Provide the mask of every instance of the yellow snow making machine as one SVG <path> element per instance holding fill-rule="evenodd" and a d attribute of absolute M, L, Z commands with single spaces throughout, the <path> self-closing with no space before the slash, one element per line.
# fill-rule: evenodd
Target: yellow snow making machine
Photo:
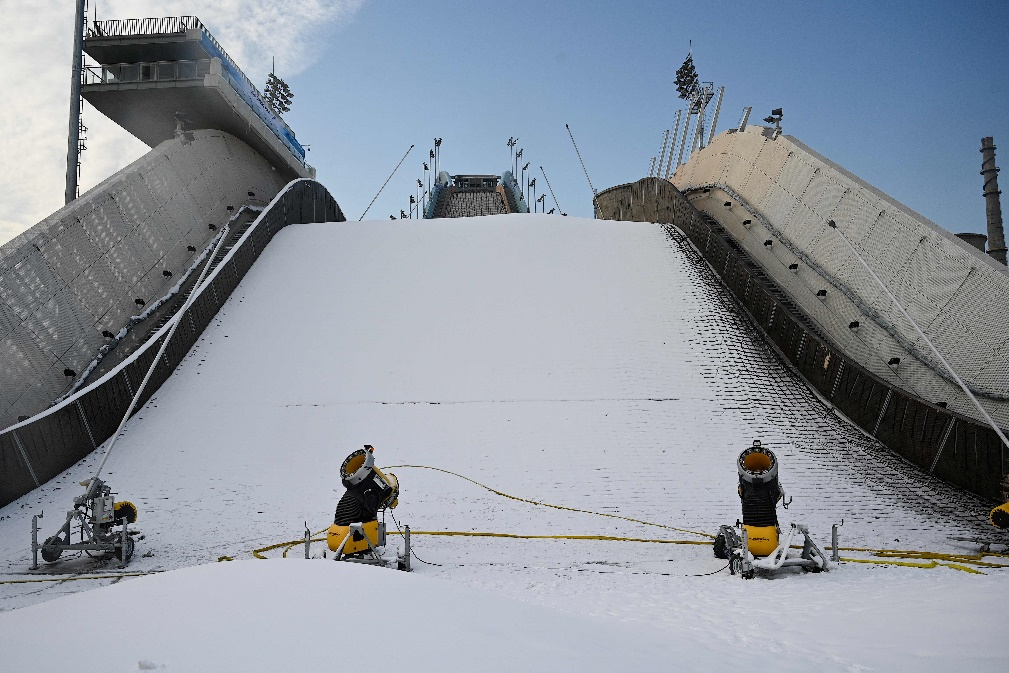
<path fill-rule="evenodd" d="M 806 571 L 818 572 L 829 570 L 829 563 L 825 554 L 812 539 L 806 526 L 793 522 L 784 537 L 778 523 L 776 508 L 779 500 L 786 509 L 792 500 L 787 500 L 778 479 L 778 462 L 774 453 L 754 439 L 753 445 L 741 452 L 737 460 L 739 479 L 738 491 L 742 507 L 742 522 L 737 521 L 735 526 L 721 525 L 714 542 L 715 557 L 728 560 L 731 575 L 739 574 L 746 579 L 753 579 L 756 569 L 775 571 L 784 567 L 800 567 Z M 801 553 L 797 554 L 790 550 L 791 542 L 798 532 L 804 539 Z"/>
<path fill-rule="evenodd" d="M 352 452 L 341 465 L 341 481 L 346 490 L 337 505 L 333 524 L 328 528 L 327 539 L 329 550 L 335 552 L 335 559 L 383 565 L 388 564 L 379 550 L 386 546 L 386 525 L 384 519 L 385 511 L 397 507 L 399 492 L 398 478 L 392 473 L 387 474 L 375 467 L 374 446 L 364 444 L 364 448 Z M 397 569 L 409 571 L 410 542 L 408 526 L 404 532 L 405 552 L 397 557 Z M 377 520 L 381 511 L 382 521 Z"/>
<path fill-rule="evenodd" d="M 990 523 L 995 527 L 1001 530 L 1009 530 L 1009 473 L 1003 478 L 1002 485 L 1002 496 L 1003 504 L 997 506 L 992 509 L 990 513 Z"/>

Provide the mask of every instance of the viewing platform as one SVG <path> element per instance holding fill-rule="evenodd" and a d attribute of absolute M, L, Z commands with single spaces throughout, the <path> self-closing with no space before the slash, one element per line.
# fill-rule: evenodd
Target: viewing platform
<path fill-rule="evenodd" d="M 83 73 L 82 96 L 93 106 L 151 147 L 176 136 L 177 131 L 212 129 L 224 131 L 241 139 L 263 156 L 287 179 L 315 177 L 315 169 L 305 162 L 306 151 L 284 120 L 266 103 L 266 99 L 199 20 L 192 16 L 96 21 L 89 26 L 83 45 L 84 50 L 98 65 L 87 65 Z"/>

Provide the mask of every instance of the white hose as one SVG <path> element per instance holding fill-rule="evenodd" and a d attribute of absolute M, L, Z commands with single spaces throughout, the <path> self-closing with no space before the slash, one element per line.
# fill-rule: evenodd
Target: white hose
<path fill-rule="evenodd" d="M 166 349 L 183 317 L 197 295 L 201 285 L 217 254 L 227 237 L 230 227 L 226 224 L 220 234 L 216 245 L 209 256 L 208 260 L 185 302 L 183 306 L 176 315 L 175 320 L 163 341 L 159 350 L 131 402 L 110 442 L 98 467 L 91 483 L 96 483 L 126 423 L 129 419 L 156 367 Z"/>

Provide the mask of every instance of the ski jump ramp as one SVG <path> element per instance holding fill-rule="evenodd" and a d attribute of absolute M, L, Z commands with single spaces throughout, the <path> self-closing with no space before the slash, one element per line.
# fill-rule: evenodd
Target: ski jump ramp
<path fill-rule="evenodd" d="M 795 501 L 783 518 L 803 521 L 826 545 L 832 524 L 841 522 L 845 546 L 965 551 L 950 535 L 975 535 L 985 527 L 983 504 L 916 470 L 837 415 L 783 365 L 681 233 L 663 225 L 529 215 L 473 218 L 290 225 L 277 234 L 171 377 L 130 421 L 106 467 L 110 485 L 139 506 L 142 541 L 129 571 L 168 570 L 227 558 L 248 559 L 253 551 L 327 526 L 340 493 L 339 465 L 349 451 L 366 443 L 376 445 L 377 464 L 398 475 L 403 489 L 397 520 L 417 531 L 685 540 L 695 542 L 740 517 L 735 458 L 755 438 L 772 447 L 781 461 L 781 482 Z M 928 647 L 950 626 L 923 607 L 907 613 L 895 591 L 942 597 L 940 609 L 970 616 L 952 630 L 961 641 L 941 663 L 1002 640 L 985 623 L 998 623 L 979 597 L 1004 591 L 1004 576 L 852 563 L 825 575 L 797 575 L 786 582 L 746 583 L 725 573 L 690 579 L 721 568 L 709 545 L 416 535 L 419 562 L 417 572 L 564 610 L 631 622 L 642 628 L 690 633 L 713 652 L 743 638 L 760 640 L 807 663 L 824 656 L 847 665 L 907 661 L 896 654 L 859 655 L 841 643 L 878 639 L 902 619 L 912 625 L 907 647 Z M 28 564 L 30 512 L 60 512 L 101 457 L 98 451 L 0 511 L 0 558 L 12 572 Z M 113 580 L 0 586 L 0 606 L 14 608 Z M 539 506 L 528 500 L 626 517 L 639 522 Z M 473 482 L 526 500 L 506 499 Z M 792 606 L 804 615 L 798 623 L 787 618 Z M 834 635 L 821 640 L 825 623 Z"/>

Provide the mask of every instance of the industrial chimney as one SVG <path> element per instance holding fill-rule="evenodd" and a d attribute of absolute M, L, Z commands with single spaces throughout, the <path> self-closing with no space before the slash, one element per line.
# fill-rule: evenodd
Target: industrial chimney
<path fill-rule="evenodd" d="M 986 212 L 988 235 L 988 254 L 995 259 L 1003 264 L 1007 264 L 1007 251 L 1005 242 L 1000 202 L 1000 193 L 997 182 L 997 174 L 999 170 L 995 164 L 995 146 L 993 142 L 993 137 L 984 137 L 982 141 L 981 151 L 983 158 L 981 174 L 984 179 L 983 193 L 986 201 Z"/>

